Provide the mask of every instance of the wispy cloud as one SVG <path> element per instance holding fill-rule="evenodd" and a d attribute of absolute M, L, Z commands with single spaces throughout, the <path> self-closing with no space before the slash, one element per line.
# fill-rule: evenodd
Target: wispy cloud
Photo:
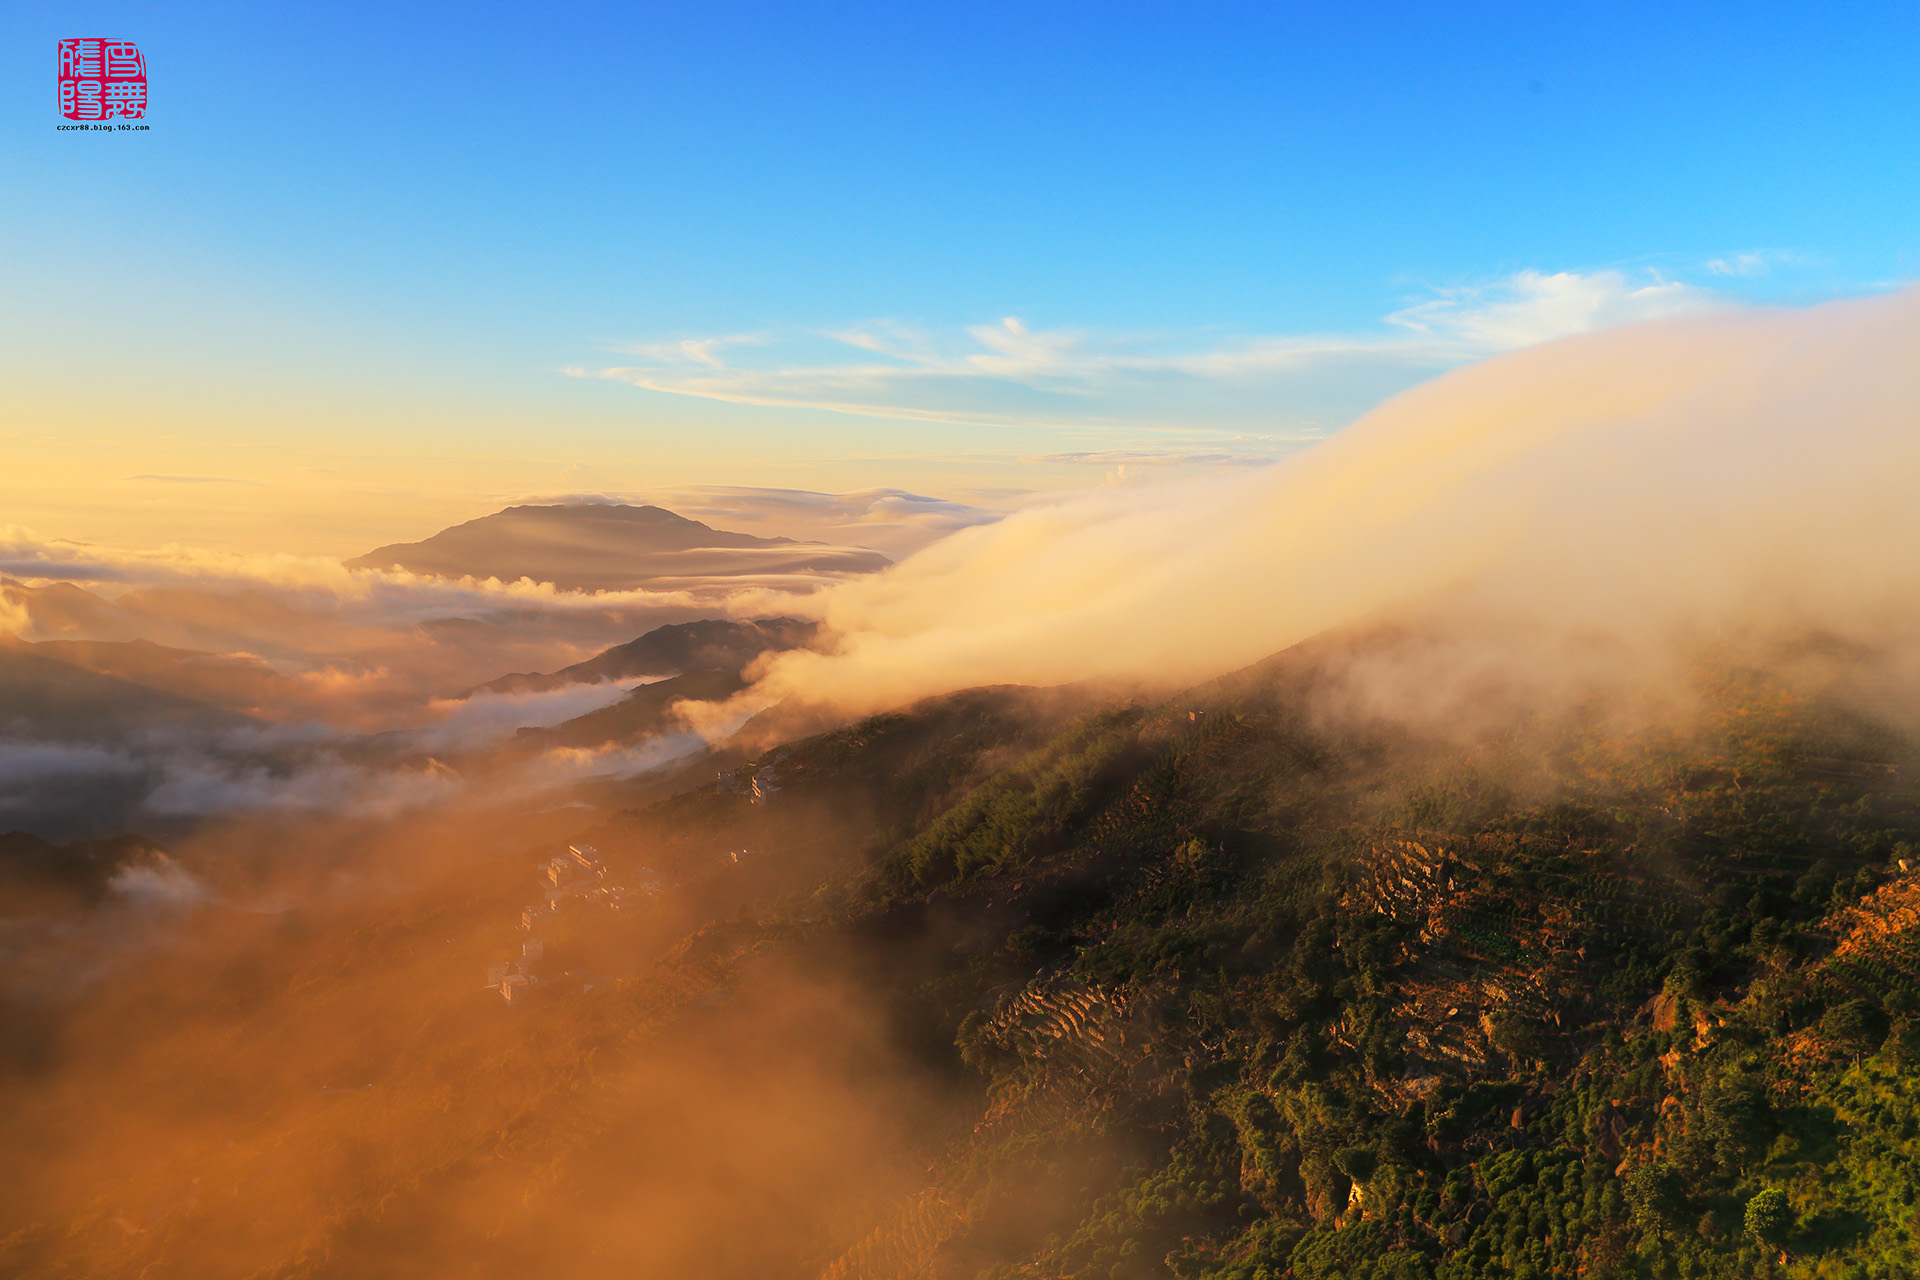
<path fill-rule="evenodd" d="M 123 477 L 130 481 L 157 482 L 189 484 L 224 484 L 247 485 L 253 482 L 231 477 L 150 473 L 142 473 Z"/>
<path fill-rule="evenodd" d="M 1457 345 L 1466 354 L 1490 354 L 1639 321 L 1696 310 L 1707 304 L 1711 297 L 1699 288 L 1655 275 L 1638 285 L 1616 270 L 1592 274 L 1521 272 L 1492 287 L 1470 287 L 1441 290 L 1432 298 L 1390 314 L 1387 321 L 1420 336 Z"/>
<path fill-rule="evenodd" d="M 1270 457 L 1252 454 L 1156 452 L 1123 450 L 1097 450 L 1089 451 L 1059 452 L 1027 456 L 1026 461 L 1060 465 L 1155 467 L 1241 467 L 1266 465 L 1272 461 Z"/>
<path fill-rule="evenodd" d="M 1292 449 L 1379 400 L 1448 366 L 1553 339 L 1704 307 L 1717 300 L 1709 290 L 1655 273 L 1603 270 L 1590 273 L 1523 271 L 1495 282 L 1429 290 L 1366 331 L 1301 335 L 1119 334 L 1070 327 L 1039 328 L 1015 315 L 945 333 L 886 319 L 832 331 L 765 332 L 644 342 L 618 349 L 636 360 L 595 368 L 572 366 L 568 374 L 619 381 L 656 392 L 739 404 L 938 424 L 1084 431 L 1091 446 L 1118 444 L 1114 433 L 1267 430 L 1270 439 L 1258 461 Z M 1138 438 L 1131 466 L 1176 453 L 1182 463 L 1235 464 L 1248 460 Z M 1108 461 L 1106 447 L 1050 457 Z"/>
<path fill-rule="evenodd" d="M 1723 279 L 1760 277 L 1769 275 L 1777 268 L 1811 266 L 1813 259 L 1808 255 L 1798 251 L 1775 249 L 1757 249 L 1727 254 L 1707 261 L 1704 266 L 1710 274 Z"/>

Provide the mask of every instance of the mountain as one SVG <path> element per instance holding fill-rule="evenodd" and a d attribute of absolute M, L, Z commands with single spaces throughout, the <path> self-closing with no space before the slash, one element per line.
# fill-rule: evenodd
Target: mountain
<path fill-rule="evenodd" d="M 36 642 L 11 642 L 0 636 L 0 645 L 9 645 L 72 666 L 237 713 L 270 719 L 289 718 L 314 699 L 300 683 L 279 673 L 265 663 L 248 655 L 223 655 L 164 646 L 148 641 L 53 640 Z"/>
<path fill-rule="evenodd" d="M 1031 1276 L 1063 1280 L 1461 1280 L 1920 1274 L 1910 1222 L 1920 1178 L 1920 744 L 1846 700 L 1726 659 L 1700 662 L 1684 719 L 1633 719 L 1605 700 L 1489 720 L 1485 733 L 1367 718 L 1351 696 L 1354 670 L 1419 669 L 1420 636 L 1331 637 L 1162 701 L 995 687 L 935 698 L 772 749 L 714 782 L 623 812 L 581 817 L 518 853 L 406 862 L 424 823 L 285 917 L 226 921 L 152 957 L 60 1030 L 61 1061 L 90 1066 L 44 1084 L 31 1063 L 6 1078 L 17 1104 L 0 1117 L 0 1270 L 20 1276 L 202 1274 L 349 1276 L 697 1275 L 717 1277 Z M 509 955 L 539 979 L 509 1005 L 479 975 Z M 61 1132 L 80 1149 L 52 1178 L 24 1133 Z M 448 847 L 463 850 L 495 817 L 455 812 Z"/>
<path fill-rule="evenodd" d="M 68 582 L 53 582 L 37 588 L 0 574 L 0 601 L 26 613 L 32 618 L 34 630 L 42 634 L 87 635 L 110 638 L 132 638 L 137 632 L 117 604 Z"/>
<path fill-rule="evenodd" d="M 568 590 L 622 590 L 692 584 L 705 579 L 867 573 L 886 567 L 891 561 L 874 551 L 721 531 L 653 505 L 580 504 L 514 507 L 444 530 L 420 542 L 385 546 L 346 562 L 351 569 L 397 568 L 428 575 L 516 580 L 523 577 Z"/>
<path fill-rule="evenodd" d="M 663 625 L 630 642 L 609 648 L 592 658 L 552 673 L 515 673 L 495 679 L 470 692 L 518 693 L 547 691 L 567 684 L 675 675 L 697 669 L 739 669 L 764 652 L 806 647 L 818 631 L 815 623 L 783 616 L 745 621 L 714 619 Z"/>
<path fill-rule="evenodd" d="M 1311 644 L 1162 703 L 1113 704 L 1022 735 L 977 694 L 942 700 L 796 743 L 737 771 L 769 770 L 780 790 L 762 805 L 729 791 L 696 791 L 617 818 L 591 838 L 686 875 L 746 844 L 774 870 L 757 907 L 710 926 L 647 979 L 725 993 L 784 953 L 803 966 L 851 948 L 865 1000 L 932 1069 L 971 1074 L 981 1090 L 969 1123 L 928 1138 L 926 1175 L 814 1263 L 815 1275 L 1189 1276 L 1195 1280 L 1648 1276 L 1916 1274 L 1903 1203 L 1920 1189 L 1920 997 L 1920 750 L 1911 739 L 1812 689 L 1730 662 L 1702 663 L 1696 719 L 1637 722 L 1589 704 L 1503 723 L 1480 739 L 1341 714 L 1336 694 L 1352 662 L 1406 660 L 1418 638 L 1386 636 Z M 925 755 L 911 741 L 928 721 L 973 725 Z"/>
<path fill-rule="evenodd" d="M 0 644 L 0 730 L 38 737 L 78 741 L 118 740 L 140 731 L 154 730 L 238 728 L 256 722 L 203 701 L 89 669 L 41 653 L 40 647 L 14 643 Z"/>

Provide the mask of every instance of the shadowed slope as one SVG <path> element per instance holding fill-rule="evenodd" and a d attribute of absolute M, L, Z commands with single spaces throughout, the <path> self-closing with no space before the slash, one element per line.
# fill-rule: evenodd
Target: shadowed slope
<path fill-rule="evenodd" d="M 661 626 L 632 641 L 608 649 L 590 659 L 551 673 L 514 673 L 489 682 L 474 690 L 501 693 L 541 692 L 574 683 L 674 675 L 700 669 L 737 669 L 764 652 L 805 647 L 816 633 L 816 624 L 792 618 L 776 617 L 741 622 L 713 619 Z"/>

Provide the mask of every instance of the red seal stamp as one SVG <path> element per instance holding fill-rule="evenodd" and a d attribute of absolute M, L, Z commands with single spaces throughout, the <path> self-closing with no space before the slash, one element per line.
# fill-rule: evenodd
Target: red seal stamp
<path fill-rule="evenodd" d="M 79 38 L 58 41 L 58 88 L 61 115 L 73 121 L 103 121 L 144 118 L 147 104 L 147 70 L 142 53 L 134 42 L 101 38 Z"/>

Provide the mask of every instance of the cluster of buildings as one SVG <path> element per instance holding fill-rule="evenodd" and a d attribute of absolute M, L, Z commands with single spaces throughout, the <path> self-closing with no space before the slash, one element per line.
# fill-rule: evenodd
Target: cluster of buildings
<path fill-rule="evenodd" d="M 570 904 L 580 905 L 598 903 L 616 912 L 631 903 L 638 894 L 651 895 L 660 889 L 660 878 L 648 868 L 637 869 L 635 888 L 608 883 L 608 869 L 594 846 L 576 843 L 540 865 L 538 872 L 544 900 L 526 905 L 520 913 L 520 927 L 530 935 L 523 941 L 519 959 L 488 966 L 486 987 L 497 990 L 508 1003 L 520 1002 L 540 980 L 533 968 L 544 956 L 545 942 L 534 932 Z"/>
<path fill-rule="evenodd" d="M 523 999 L 538 980 L 531 967 L 544 954 L 544 943 L 537 939 L 529 939 L 522 943 L 521 959 L 488 965 L 486 986 L 491 989 L 497 989 L 508 1003 L 514 1003 Z"/>

